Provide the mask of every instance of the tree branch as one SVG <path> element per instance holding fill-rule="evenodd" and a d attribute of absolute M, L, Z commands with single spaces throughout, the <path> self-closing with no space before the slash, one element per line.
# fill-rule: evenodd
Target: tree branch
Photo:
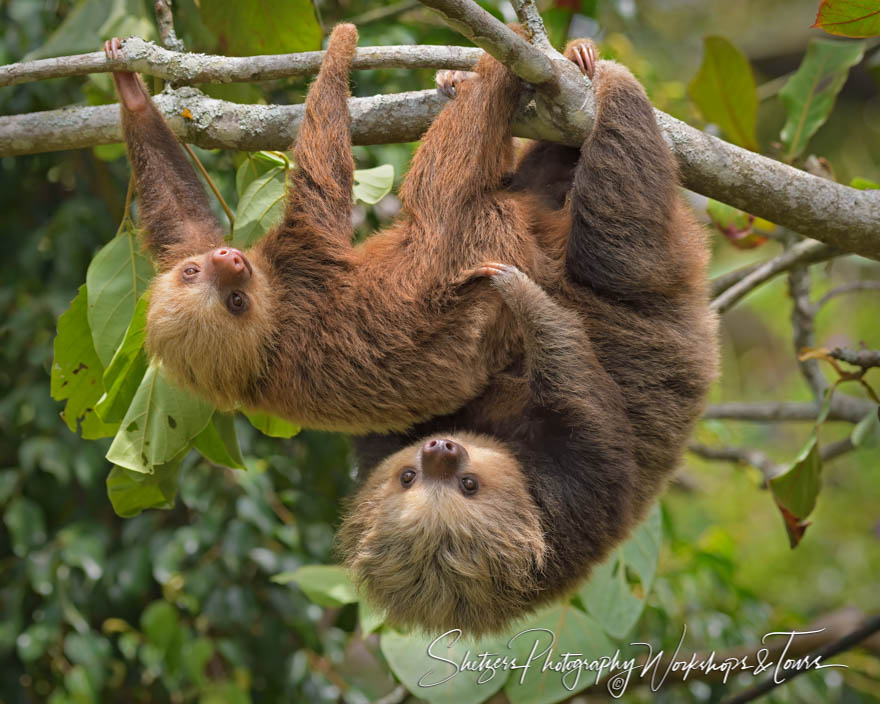
<path fill-rule="evenodd" d="M 814 319 L 814 307 L 811 300 L 811 278 L 807 265 L 799 264 L 790 269 L 788 273 L 789 292 L 793 303 L 791 318 L 794 349 L 800 371 L 812 392 L 818 408 L 828 387 L 828 383 L 820 368 L 818 359 L 799 359 L 800 352 L 804 349 L 811 349 L 816 347 Z"/>
<path fill-rule="evenodd" d="M 838 347 L 831 350 L 829 354 L 834 358 L 865 369 L 875 367 L 880 367 L 880 350 L 868 349 L 861 349 L 855 350 Z"/>
<path fill-rule="evenodd" d="M 23 62 L 0 67 L 0 87 L 46 79 L 116 71 L 135 71 L 164 79 L 176 85 L 205 83 L 253 82 L 289 77 L 309 76 L 318 73 L 325 51 L 317 51 L 292 54 L 228 57 L 171 51 L 136 37 L 130 37 L 123 42 L 123 59 L 109 59 L 101 51 L 72 56 Z M 413 69 L 422 68 L 471 70 L 483 52 L 476 48 L 451 46 L 409 46 L 359 47 L 352 64 L 355 70 L 392 68 Z"/>
<path fill-rule="evenodd" d="M 761 423 L 798 421 L 813 422 L 817 420 L 818 411 L 814 402 L 729 402 L 709 405 L 703 415 L 703 419 L 718 419 L 748 421 Z M 856 424 L 874 408 L 874 404 L 864 400 L 837 392 L 832 399 L 828 417 L 828 421 L 841 421 Z"/>
<path fill-rule="evenodd" d="M 861 191 L 822 179 L 782 163 L 731 145 L 657 111 L 656 118 L 681 166 L 684 186 L 846 251 L 880 260 L 880 191 Z M 463 0 L 431 0 L 425 4 L 439 10 L 451 24 L 532 83 L 545 83 L 521 112 L 516 135 L 581 145 L 595 118 L 595 100 L 588 81 L 555 51 L 545 54 L 470 1 Z M 245 149 L 283 149 L 288 147 L 296 130 L 280 122 L 276 106 L 241 106 L 195 98 L 189 93 L 187 109 L 196 117 L 184 130 L 178 119 L 176 134 L 200 146 Z M 91 146 L 119 139 L 119 130 L 105 123 L 100 131 L 90 126 L 94 108 L 79 108 L 77 112 L 61 111 L 0 118 L 0 156 Z M 397 126 L 354 124 L 358 144 L 418 138 L 441 106 L 423 94 L 414 93 L 407 98 L 376 96 L 372 104 L 359 103 L 361 110 Z M 174 58 L 182 64 L 194 62 L 195 69 L 184 73 L 198 80 L 256 80 L 292 74 L 289 54 L 283 71 L 272 67 L 272 57 L 224 58 L 188 54 Z M 300 72 L 314 72 L 320 60 L 319 51 L 306 55 Z M 46 120 L 56 127 L 43 142 L 34 135 L 45 136 L 47 130 L 33 123 Z M 217 122 L 241 116 L 244 120 L 239 128 Z M 115 65 L 98 55 L 104 63 L 100 71 L 132 67 Z M 438 51 L 420 47 L 406 49 L 405 54 Z M 174 83 L 172 65 L 167 63 L 163 72 Z M 401 123 L 389 107 L 407 112 Z M 256 74 L 246 72 L 261 64 L 264 70 Z M 176 108 L 180 100 L 171 98 L 166 105 Z M 58 64 L 68 59 L 53 59 Z"/>
<path fill-rule="evenodd" d="M 743 275 L 737 282 L 730 285 L 722 293 L 712 300 L 710 307 L 720 313 L 724 313 L 743 297 L 773 277 L 798 265 L 813 263 L 824 261 L 842 253 L 820 242 L 813 240 L 806 240 L 791 247 L 776 257 L 767 261 L 757 267 L 747 267 L 742 270 Z M 831 183 L 820 179 L 820 182 Z"/>
<path fill-rule="evenodd" d="M 880 291 L 880 281 L 862 280 L 864 281 L 856 281 L 847 283 L 833 289 L 821 297 L 815 305 L 816 312 L 834 298 L 839 296 L 868 291 Z"/>
<path fill-rule="evenodd" d="M 171 0 L 155 0 L 154 8 L 156 16 L 159 33 L 163 46 L 167 49 L 180 52 L 184 51 L 184 43 L 177 36 L 175 32 L 171 7 Z"/>

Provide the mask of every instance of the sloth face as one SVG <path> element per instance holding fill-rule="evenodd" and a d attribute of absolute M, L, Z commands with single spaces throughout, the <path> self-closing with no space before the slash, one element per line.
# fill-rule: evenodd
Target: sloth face
<path fill-rule="evenodd" d="M 506 446 L 488 437 L 471 433 L 428 437 L 387 458 L 371 475 L 350 504 L 350 510 L 338 534 L 338 549 L 369 600 L 385 609 L 388 622 L 405 627 L 416 626 L 425 630 L 460 628 L 473 635 L 500 630 L 510 619 L 530 609 L 538 590 L 537 581 L 546 549 L 538 513 L 518 461 Z"/>
<path fill-rule="evenodd" d="M 265 340 L 271 340 L 274 323 L 274 298 L 259 261 L 249 258 L 235 248 L 221 247 L 197 256 L 184 258 L 172 268 L 157 276 L 151 284 L 147 331 L 147 349 L 151 356 L 160 360 L 177 383 L 198 393 L 223 410 L 229 410 L 245 398 L 246 390 L 256 376 L 265 372 L 266 357 Z"/>

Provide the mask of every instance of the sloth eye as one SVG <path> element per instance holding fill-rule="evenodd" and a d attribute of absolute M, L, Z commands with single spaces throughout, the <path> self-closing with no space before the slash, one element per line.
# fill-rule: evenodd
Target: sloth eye
<path fill-rule="evenodd" d="M 187 266 L 182 273 L 184 280 L 190 281 L 196 277 L 200 270 L 195 266 Z"/>
<path fill-rule="evenodd" d="M 226 302 L 227 308 L 232 314 L 239 314 L 245 312 L 248 307 L 247 297 L 242 293 L 233 291 L 227 298 Z"/>
<path fill-rule="evenodd" d="M 414 469 L 410 468 L 406 468 L 401 472 L 400 477 L 400 482 L 403 487 L 407 488 L 412 485 L 416 477 L 416 473 Z"/>
<path fill-rule="evenodd" d="M 476 493 L 479 487 L 479 482 L 472 476 L 466 475 L 460 478 L 460 485 L 464 494 L 468 495 L 472 495 Z"/>

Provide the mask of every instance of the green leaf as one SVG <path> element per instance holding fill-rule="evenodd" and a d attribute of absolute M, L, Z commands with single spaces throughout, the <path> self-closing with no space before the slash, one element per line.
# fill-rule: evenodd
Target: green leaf
<path fill-rule="evenodd" d="M 689 85 L 689 93 L 706 119 L 719 126 L 729 140 L 742 147 L 755 151 L 759 150 L 756 135 L 756 125 L 758 101 L 754 77 L 747 57 L 735 46 L 721 36 L 709 36 L 704 38 L 704 52 L 703 61 L 697 74 Z"/>
<path fill-rule="evenodd" d="M 118 235 L 100 250 L 89 265 L 86 282 L 88 293 L 88 317 L 96 352 L 103 365 L 109 364 L 126 333 L 138 300 L 147 289 L 153 274 L 152 265 L 141 252 L 134 232 L 128 223 Z"/>
<path fill-rule="evenodd" d="M 376 204 L 390 192 L 394 182 L 394 167 L 390 164 L 384 164 L 374 168 L 354 171 L 354 183 L 353 192 L 356 199 L 368 204 Z"/>
<path fill-rule="evenodd" d="M 268 232 L 271 227 L 280 221 L 283 213 L 286 185 L 286 168 L 277 166 L 270 169 L 249 183 L 239 201 L 235 215 L 235 223 L 231 243 L 237 247 L 246 248 L 252 245 Z"/>
<path fill-rule="evenodd" d="M 176 638 L 180 627 L 177 610 L 167 601 L 159 600 L 147 606 L 141 617 L 141 627 L 148 642 L 161 651 L 166 651 Z"/>
<path fill-rule="evenodd" d="M 851 434 L 851 440 L 854 446 L 865 448 L 875 448 L 880 446 L 880 409 L 874 409 L 864 416 L 854 428 Z"/>
<path fill-rule="evenodd" d="M 209 683 L 205 672 L 205 667 L 212 657 L 214 653 L 214 648 L 212 642 L 208 639 L 203 637 L 199 637 L 190 642 L 183 651 L 183 665 L 188 677 L 196 686 L 200 688 L 204 687 Z"/>
<path fill-rule="evenodd" d="M 266 152 L 246 153 L 246 157 L 239 166 L 236 173 L 236 191 L 240 199 L 248 186 L 255 180 L 274 167 L 289 168 L 289 162 L 278 153 Z"/>
<path fill-rule="evenodd" d="M 124 468 L 152 474 L 154 467 L 168 463 L 188 447 L 193 439 L 206 427 L 213 413 L 213 407 L 199 397 L 182 390 L 167 380 L 158 364 L 151 363 L 145 374 L 107 454 L 108 460 Z"/>
<path fill-rule="evenodd" d="M 856 177 L 851 180 L 850 185 L 852 187 L 861 190 L 869 190 L 880 189 L 880 183 L 875 182 L 866 178 Z"/>
<path fill-rule="evenodd" d="M 358 611 L 362 637 L 365 637 L 371 633 L 378 631 L 385 621 L 385 613 L 375 607 L 365 600 L 361 600 L 358 605 Z"/>
<path fill-rule="evenodd" d="M 321 49 L 322 33 L 311 0 L 262 0 L 258 2 L 229 2 L 225 0 L 203 0 L 200 4 L 202 18 L 205 24 L 217 36 L 222 54 L 241 56 L 260 54 L 293 53 Z"/>
<path fill-rule="evenodd" d="M 30 663 L 40 658 L 60 633 L 59 627 L 53 624 L 38 622 L 33 624 L 21 633 L 15 640 L 18 655 L 23 662 Z"/>
<path fill-rule="evenodd" d="M 146 334 L 146 320 L 149 301 L 149 292 L 145 292 L 138 300 L 130 323 L 120 344 L 103 375 L 103 384 L 106 391 L 96 405 L 96 411 L 105 422 L 121 423 L 134 397 L 148 366 L 146 354 L 143 347 Z"/>
<path fill-rule="evenodd" d="M 94 412 L 95 405 L 104 393 L 102 378 L 104 370 L 95 350 L 89 325 L 87 311 L 87 287 L 82 285 L 68 310 L 59 317 L 56 337 L 54 343 L 54 358 L 51 374 L 51 397 L 58 401 L 67 401 L 61 416 L 70 430 L 76 432 L 79 423 L 83 438 L 92 439 L 112 436 L 118 426 L 114 424 L 107 424 Z"/>
<path fill-rule="evenodd" d="M 85 53 L 98 50 L 100 46 L 100 39 L 107 39 L 111 37 L 99 37 L 95 31 L 108 17 L 115 0 L 79 0 L 67 14 L 63 21 L 38 49 L 27 54 L 23 60 L 27 61 L 37 59 Z"/>
<path fill-rule="evenodd" d="M 550 656 L 551 662 L 560 663 L 562 653 L 570 653 L 570 659 L 577 658 L 591 661 L 612 655 L 615 649 L 599 624 L 580 610 L 567 603 L 551 607 L 518 626 L 514 633 L 520 633 L 512 643 L 512 650 L 519 664 L 530 663 L 530 668 L 512 671 L 504 690 L 511 704 L 548 704 L 570 698 L 573 694 L 595 683 L 595 672 L 574 670 L 560 672 L 549 669 L 541 671 L 547 656 L 546 649 L 551 647 L 551 634 L 556 635 Z M 528 629 L 542 629 L 530 632 L 522 632 Z"/>
<path fill-rule="evenodd" d="M 202 432 L 195 438 L 194 447 L 207 459 L 215 464 L 237 469 L 244 469 L 244 463 L 239 445 L 234 423 L 234 415 L 215 411 L 211 420 Z"/>
<path fill-rule="evenodd" d="M 381 651 L 393 672 L 410 693 L 420 700 L 460 704 L 478 704 L 487 700 L 502 688 L 510 675 L 502 669 L 480 673 L 469 671 L 456 672 L 456 667 L 450 663 L 461 663 L 469 649 L 472 657 L 479 653 L 487 652 L 502 656 L 511 654 L 507 647 L 505 638 L 476 640 L 457 638 L 453 635 L 439 637 L 420 634 L 403 634 L 390 630 L 382 634 L 380 642 Z"/>
<path fill-rule="evenodd" d="M 36 503 L 25 497 L 19 496 L 12 501 L 6 508 L 3 514 L 3 521 L 9 534 L 13 553 L 19 557 L 25 558 L 31 550 L 45 543 L 47 536 L 45 516 L 42 508 Z"/>
<path fill-rule="evenodd" d="M 650 512 L 644 522 L 638 526 L 631 537 L 603 563 L 594 568 L 589 580 L 579 591 L 579 595 L 591 616 L 595 618 L 611 636 L 617 639 L 623 638 L 637 622 L 642 612 L 653 581 L 659 557 L 662 530 L 659 503 Z M 638 584 L 633 585 L 628 578 L 628 572 L 638 578 Z"/>
<path fill-rule="evenodd" d="M 798 69 L 789 79 L 778 94 L 787 112 L 787 120 L 781 131 L 781 138 L 788 151 L 787 156 L 789 161 L 801 154 L 809 140 L 826 120 L 834 105 L 837 96 L 846 81 L 849 69 L 861 60 L 864 50 L 864 43 L 816 39 L 811 39 L 804 57 Z"/>
<path fill-rule="evenodd" d="M 106 482 L 108 497 L 114 510 L 120 517 L 127 518 L 137 515 L 147 509 L 173 509 L 177 491 L 180 464 L 187 451 L 183 451 L 179 457 L 163 465 L 154 466 L 152 475 L 115 466 L 111 469 Z"/>
<path fill-rule="evenodd" d="M 808 524 L 805 520 L 814 508 L 821 484 L 821 476 L 822 462 L 819 450 L 817 433 L 814 429 L 807 442 L 795 459 L 790 469 L 783 474 L 773 478 L 769 483 L 772 493 L 783 518 L 792 548 L 796 547 L 802 538 Z"/>
<path fill-rule="evenodd" d="M 819 7 L 815 23 L 812 27 L 821 29 L 831 34 L 850 37 L 871 37 L 880 35 L 880 7 L 875 1 L 867 0 L 822 0 Z"/>
<path fill-rule="evenodd" d="M 277 416 L 258 411 L 253 411 L 246 409 L 242 409 L 242 413 L 246 416 L 252 425 L 266 435 L 271 437 L 284 438 L 289 438 L 299 433 L 300 427 Z"/>
<path fill-rule="evenodd" d="M 348 575 L 348 571 L 341 567 L 332 565 L 310 565 L 301 567 L 292 572 L 281 573 L 272 577 L 272 581 L 281 584 L 295 582 L 311 601 L 321 606 L 328 607 L 337 607 L 358 601 L 357 592 Z"/>

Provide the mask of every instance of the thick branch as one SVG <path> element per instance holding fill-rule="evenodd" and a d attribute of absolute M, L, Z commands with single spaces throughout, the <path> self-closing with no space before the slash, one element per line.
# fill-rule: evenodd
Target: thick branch
<path fill-rule="evenodd" d="M 862 368 L 880 367 L 880 350 L 870 349 L 860 349 L 856 350 L 838 347 L 830 350 L 830 356 L 834 358 Z"/>
<path fill-rule="evenodd" d="M 817 420 L 818 410 L 815 402 L 730 402 L 709 405 L 703 415 L 703 419 L 718 419 L 748 421 L 761 423 L 798 421 L 813 422 Z M 828 420 L 857 423 L 876 406 L 870 402 L 857 398 L 836 393 L 832 399 Z"/>
<path fill-rule="evenodd" d="M 656 118 L 681 165 L 684 183 L 687 187 L 844 250 L 880 260 L 880 191 L 861 191 L 825 180 L 711 137 L 659 111 Z M 558 55 L 543 56 L 549 65 L 535 58 L 541 51 L 471 3 L 431 0 L 457 26 L 521 74 L 548 84 L 521 113 L 516 135 L 578 145 L 582 143 L 595 117 L 595 102 L 588 81 Z M 197 145 L 241 149 L 286 149 L 295 130 L 279 121 L 279 107 L 223 104 L 188 94 L 186 106 L 195 118 L 185 130 L 178 124 L 177 133 Z M 105 123 L 97 130 L 89 124 L 96 108 L 79 109 L 0 118 L 0 156 L 91 146 L 119 139 L 119 129 Z M 407 98 L 382 96 L 360 103 L 361 109 L 380 119 L 368 127 L 355 121 L 355 141 L 362 144 L 418 138 L 442 104 L 424 94 L 414 93 Z M 296 71 L 288 54 L 283 70 L 272 64 L 273 57 L 225 58 L 175 54 L 180 66 L 195 60 L 194 68 L 181 72 L 193 80 L 255 80 L 315 71 L 320 60 L 320 53 L 307 54 Z M 416 51 L 427 57 L 431 51 L 449 55 L 450 49 L 420 47 L 403 50 L 407 58 Z M 471 68 L 470 55 L 464 65 L 439 62 L 435 55 L 420 65 Z M 161 73 L 175 83 L 177 69 L 166 63 Z M 112 64 L 98 54 L 102 63 L 98 70 L 129 68 Z M 217 120 L 238 121 L 243 127 L 234 130 L 234 124 L 218 124 Z M 405 130 L 393 110 L 404 110 Z M 49 132 L 37 122 L 50 121 L 55 128 Z M 177 107 L 181 99 L 169 97 L 168 107 Z M 553 80 L 547 79 L 547 65 L 552 66 Z M 65 64 L 66 58 L 47 61 Z M 465 56 L 455 51 L 456 62 Z"/>
<path fill-rule="evenodd" d="M 812 240 L 806 240 L 793 246 L 774 258 L 756 267 L 746 267 L 744 274 L 737 282 L 729 286 L 711 302 L 711 308 L 721 313 L 725 312 L 743 297 L 770 279 L 782 272 L 790 270 L 794 266 L 824 261 L 840 253 L 820 242 Z"/>
<path fill-rule="evenodd" d="M 262 81 L 288 77 L 309 76 L 318 72 L 325 52 L 319 51 L 290 54 L 229 57 L 170 51 L 138 37 L 130 37 L 123 42 L 124 59 L 108 59 L 101 51 L 73 56 L 30 61 L 0 67 L 0 87 L 46 79 L 125 70 L 143 73 L 164 79 L 176 85 Z M 482 54 L 478 48 L 451 46 L 403 46 L 359 47 L 353 62 L 354 70 L 391 68 L 414 69 L 422 68 L 470 70 Z"/>

